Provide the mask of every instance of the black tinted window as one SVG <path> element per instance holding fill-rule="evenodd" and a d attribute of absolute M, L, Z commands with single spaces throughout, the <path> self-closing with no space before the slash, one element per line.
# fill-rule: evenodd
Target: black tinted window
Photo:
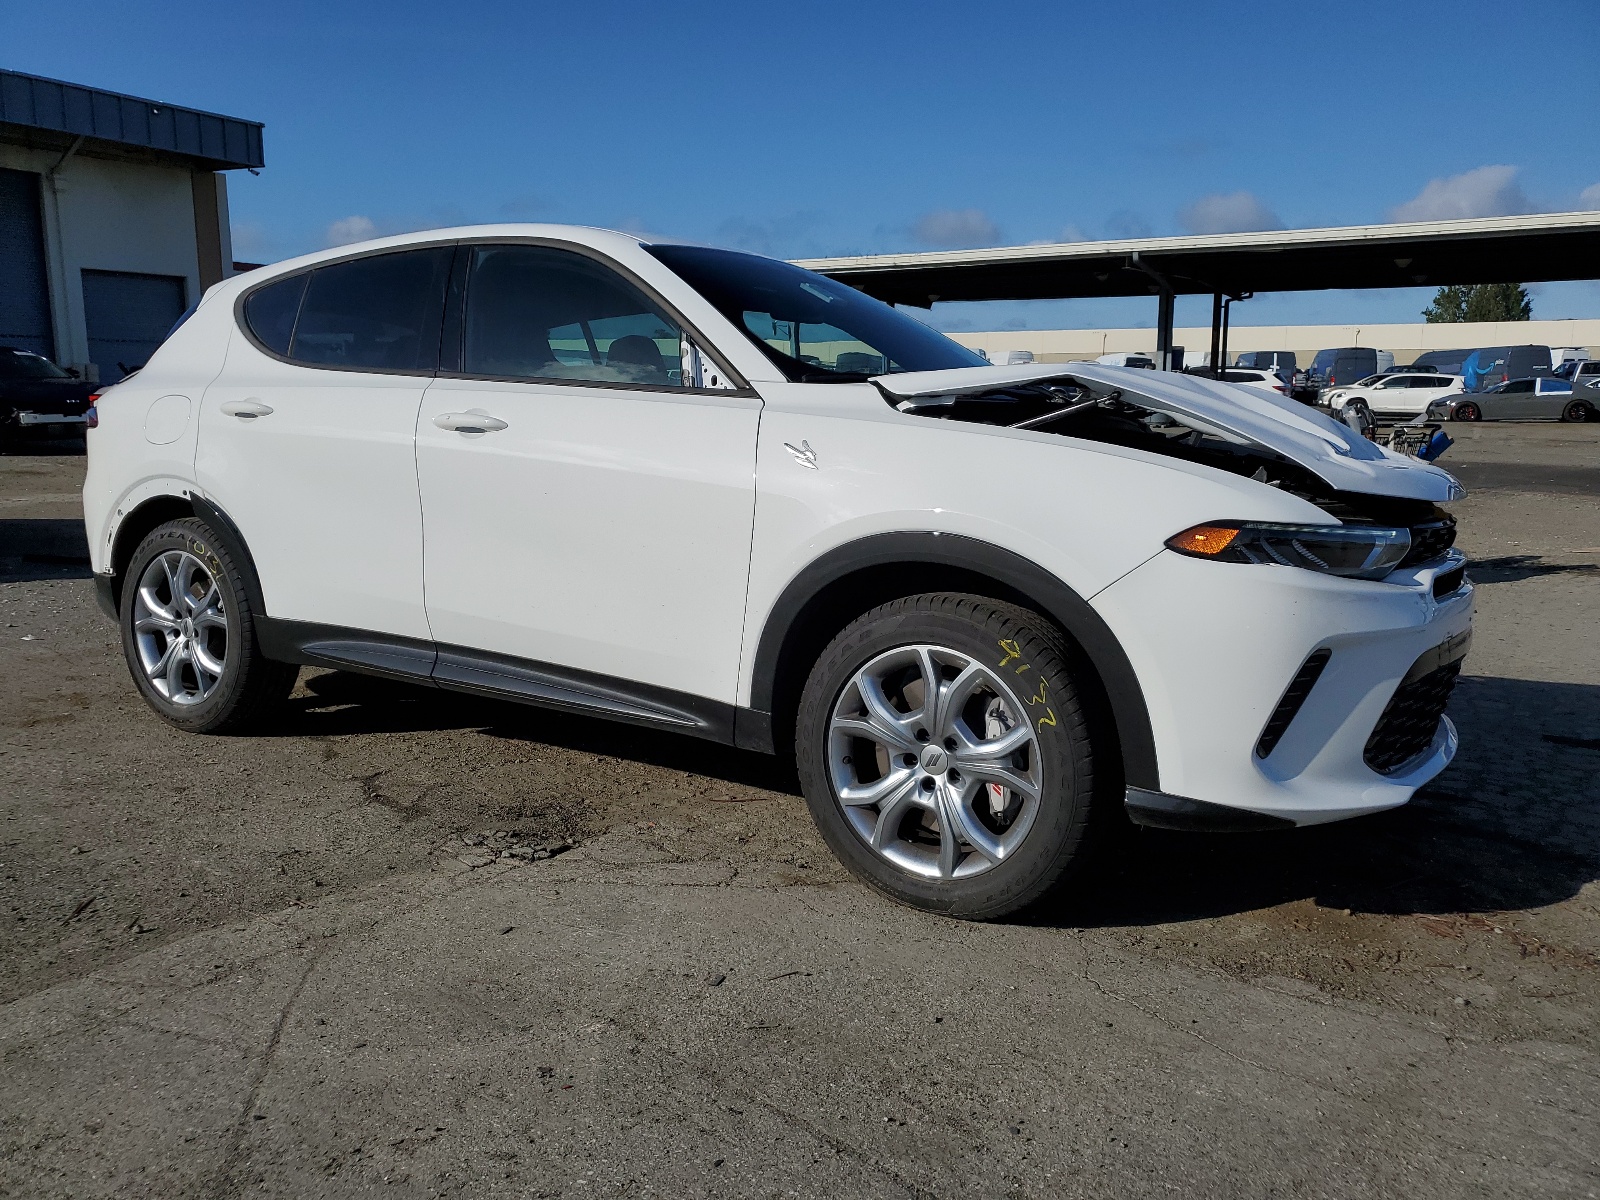
<path fill-rule="evenodd" d="M 437 247 L 368 257 L 317 269 L 311 273 L 288 357 L 308 364 L 379 370 L 431 370 L 437 366 L 439 327 L 445 283 L 454 248 Z"/>
<path fill-rule="evenodd" d="M 842 283 L 783 262 L 737 252 L 682 246 L 651 246 L 647 248 L 737 326 L 793 381 L 855 381 L 877 374 L 987 365 L 986 360 L 917 320 Z"/>
<path fill-rule="evenodd" d="M 467 286 L 463 368 L 466 374 L 516 378 L 564 379 L 677 387 L 681 382 L 681 331 L 655 304 L 612 271 L 580 254 L 536 246 L 490 246 L 475 248 Z"/>
<path fill-rule="evenodd" d="M 249 295 L 244 306 L 245 319 L 251 331 L 261 343 L 278 354 L 286 356 L 309 275 L 302 274 L 283 279 L 256 290 Z"/>

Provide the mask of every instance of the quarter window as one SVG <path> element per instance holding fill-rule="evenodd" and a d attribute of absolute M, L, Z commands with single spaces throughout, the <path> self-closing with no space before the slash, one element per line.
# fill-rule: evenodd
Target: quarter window
<path fill-rule="evenodd" d="M 437 368 L 440 324 L 445 286 L 454 247 L 443 246 L 367 257 L 319 268 L 309 273 L 286 357 L 310 365 L 372 370 L 429 371 Z M 247 300 L 247 316 L 264 343 L 277 349 L 256 325 L 249 305 L 270 289 L 264 289 Z M 262 306 L 268 310 L 280 302 L 274 298 Z"/>
<path fill-rule="evenodd" d="M 269 284 L 250 293 L 245 302 L 244 315 L 250 330 L 261 343 L 279 355 L 287 355 L 309 274 L 300 274 Z"/>
<path fill-rule="evenodd" d="M 683 334 L 679 326 L 641 292 L 608 269 L 577 253 L 543 247 L 517 245 L 474 248 L 467 287 L 462 369 L 469 375 L 681 387 Z"/>

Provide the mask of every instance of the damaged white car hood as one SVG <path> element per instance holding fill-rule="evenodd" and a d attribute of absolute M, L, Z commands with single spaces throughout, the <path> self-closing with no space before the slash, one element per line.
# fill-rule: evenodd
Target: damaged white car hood
<path fill-rule="evenodd" d="M 1077 362 L 1003 367 L 977 367 L 877 376 L 871 381 L 894 401 L 929 400 L 937 397 L 968 395 L 1010 385 L 1069 378 L 1121 390 L 1129 401 L 1215 434 L 1270 449 L 1320 477 L 1335 490 L 1447 503 L 1465 496 L 1465 488 L 1447 472 L 1420 459 L 1399 455 L 1366 439 L 1342 423 L 1302 403 L 1260 389 L 1239 386 L 1190 375 Z"/>

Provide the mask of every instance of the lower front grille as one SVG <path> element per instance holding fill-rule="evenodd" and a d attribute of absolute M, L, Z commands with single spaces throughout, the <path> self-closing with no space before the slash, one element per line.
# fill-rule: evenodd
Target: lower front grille
<path fill-rule="evenodd" d="M 1464 637 L 1457 643 L 1447 643 L 1424 654 L 1413 666 L 1389 702 L 1367 742 L 1364 751 L 1364 762 L 1379 774 L 1391 774 L 1426 751 L 1431 744 L 1462 666 L 1467 643 Z"/>

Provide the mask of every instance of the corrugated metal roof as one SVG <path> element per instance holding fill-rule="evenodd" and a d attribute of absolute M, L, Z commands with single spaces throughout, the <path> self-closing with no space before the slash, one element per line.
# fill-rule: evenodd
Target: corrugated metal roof
<path fill-rule="evenodd" d="M 1476 219 L 1055 244 L 801 260 L 799 264 L 895 302 L 926 304 L 931 296 L 943 300 L 1055 298 L 1150 294 L 1157 283 L 1139 264 L 1167 279 L 1177 293 L 1379 288 L 1460 283 L 1521 282 L 1593 278 L 1600 255 L 1600 212 L 1571 212 Z"/>
<path fill-rule="evenodd" d="M 0 122 L 178 155 L 199 161 L 214 170 L 263 167 L 263 124 L 8 70 L 0 70 Z"/>

